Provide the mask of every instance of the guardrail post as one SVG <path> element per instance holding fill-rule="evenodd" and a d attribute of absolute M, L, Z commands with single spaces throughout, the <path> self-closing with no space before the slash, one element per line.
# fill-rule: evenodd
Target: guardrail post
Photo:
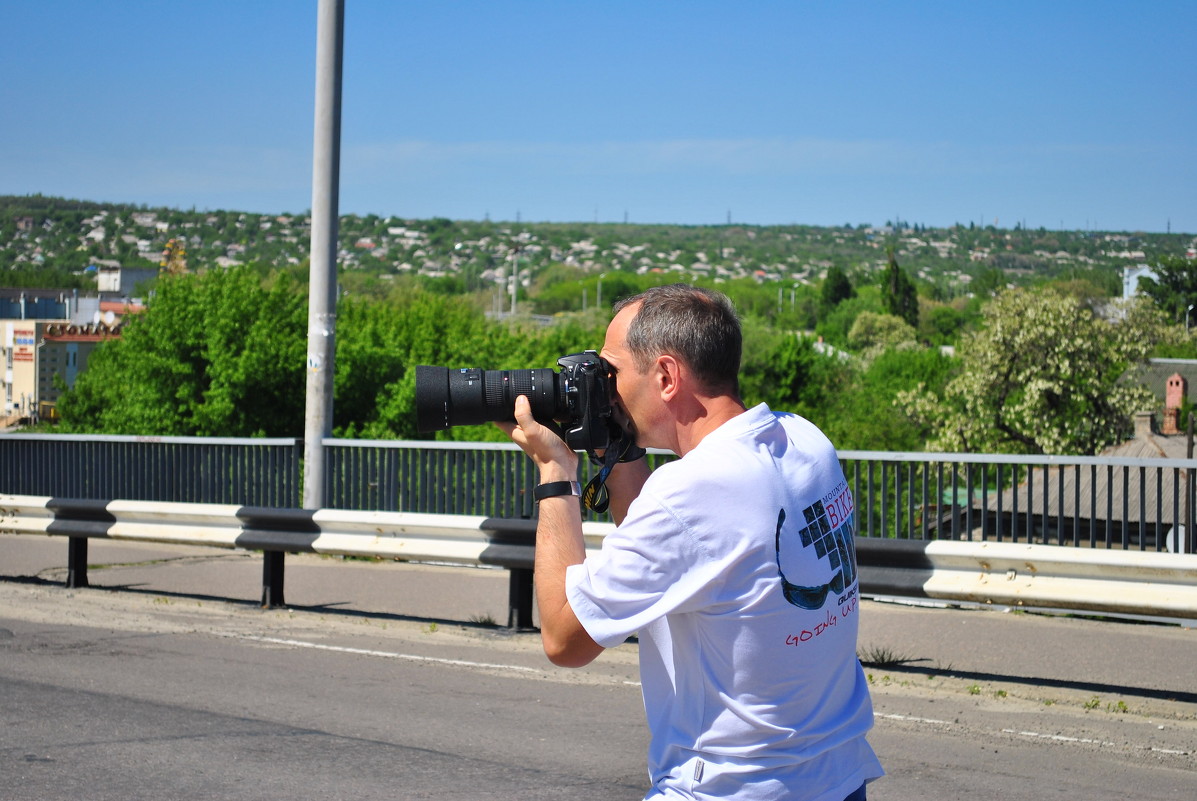
<path fill-rule="evenodd" d="M 509 568 L 509 593 L 508 628 L 517 629 L 531 629 L 533 625 L 533 570 L 524 568 Z"/>
<path fill-rule="evenodd" d="M 87 571 L 88 537 L 68 537 L 68 571 L 65 586 L 72 589 L 89 587 Z"/>
<path fill-rule="evenodd" d="M 268 550 L 263 552 L 263 581 L 262 608 L 269 609 L 280 608 L 284 606 L 284 588 L 285 552 Z"/>

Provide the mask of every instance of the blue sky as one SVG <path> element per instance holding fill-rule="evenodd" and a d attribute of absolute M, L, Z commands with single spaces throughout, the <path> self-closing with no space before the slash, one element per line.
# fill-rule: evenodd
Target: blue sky
<path fill-rule="evenodd" d="M 931 225 L 976 222 L 1074 229 L 1197 232 L 1197 2 L 838 2 L 827 0 L 776 2 L 514 2 L 346 0 L 340 208 L 345 213 L 421 218 L 710 224 L 880 224 L 896 218 Z M 0 194 L 40 194 L 186 208 L 298 213 L 310 208 L 317 0 L 0 1 Z"/>

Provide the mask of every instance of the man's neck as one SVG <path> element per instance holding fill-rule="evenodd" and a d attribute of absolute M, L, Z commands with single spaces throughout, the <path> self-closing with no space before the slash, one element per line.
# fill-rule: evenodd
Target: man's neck
<path fill-rule="evenodd" d="M 705 437 L 731 419 L 745 412 L 746 408 L 739 399 L 731 396 L 720 396 L 713 398 L 701 398 L 690 415 L 678 420 L 675 451 L 679 456 L 683 456 L 696 447 Z"/>

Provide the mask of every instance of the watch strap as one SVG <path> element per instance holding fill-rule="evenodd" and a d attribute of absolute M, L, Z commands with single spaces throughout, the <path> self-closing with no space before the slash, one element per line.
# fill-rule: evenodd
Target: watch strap
<path fill-rule="evenodd" d="M 534 488 L 533 495 L 537 502 L 549 498 L 563 496 L 581 496 L 581 484 L 576 481 L 557 481 L 540 484 Z"/>

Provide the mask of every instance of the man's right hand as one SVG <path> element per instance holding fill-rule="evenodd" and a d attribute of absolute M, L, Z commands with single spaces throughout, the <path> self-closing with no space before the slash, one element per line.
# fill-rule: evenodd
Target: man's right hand
<path fill-rule="evenodd" d="M 551 427 L 541 424 L 534 419 L 527 396 L 520 395 L 516 398 L 514 410 L 515 422 L 500 422 L 496 423 L 533 461 L 539 469 L 541 483 L 565 480 L 576 480 L 578 463 L 578 456 Z"/>

